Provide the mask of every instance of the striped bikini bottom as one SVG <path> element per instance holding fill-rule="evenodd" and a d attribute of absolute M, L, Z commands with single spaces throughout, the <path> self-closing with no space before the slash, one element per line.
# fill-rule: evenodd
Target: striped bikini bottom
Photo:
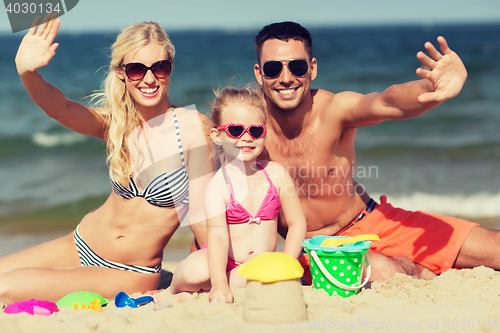
<path fill-rule="evenodd" d="M 140 273 L 159 273 L 161 270 L 161 263 L 158 265 L 153 267 L 137 266 L 118 263 L 104 259 L 99 256 L 94 252 L 90 248 L 84 241 L 80 235 L 78 230 L 79 224 L 75 230 L 74 237 L 81 264 L 83 266 L 92 266 L 105 267 L 115 269 Z"/>

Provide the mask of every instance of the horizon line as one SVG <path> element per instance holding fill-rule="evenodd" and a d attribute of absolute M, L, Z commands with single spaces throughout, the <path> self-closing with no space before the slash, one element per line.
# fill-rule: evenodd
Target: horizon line
<path fill-rule="evenodd" d="M 420 26 L 425 29 L 436 27 L 464 25 L 462 26 L 473 25 L 500 25 L 500 20 L 475 20 L 461 21 L 450 20 L 437 23 L 432 21 L 422 22 L 413 21 L 399 22 L 379 22 L 327 23 L 315 23 L 307 24 L 307 22 L 300 24 L 306 26 L 308 30 L 326 29 L 333 28 L 369 28 L 378 27 L 382 28 L 387 27 L 416 27 Z M 167 28 L 163 27 L 168 33 L 173 32 L 178 33 L 201 32 L 214 32 L 237 33 L 254 32 L 261 29 L 263 25 L 256 26 L 240 27 L 219 27 L 215 26 L 205 27 L 175 27 Z M 95 28 L 89 27 L 84 29 L 72 28 L 68 28 L 64 31 L 59 31 L 59 35 L 89 34 L 104 33 L 119 33 L 123 28 L 116 27 L 112 28 Z M 25 35 L 28 29 L 14 33 L 10 30 L 0 30 L 0 35 L 12 34 L 15 35 Z"/>

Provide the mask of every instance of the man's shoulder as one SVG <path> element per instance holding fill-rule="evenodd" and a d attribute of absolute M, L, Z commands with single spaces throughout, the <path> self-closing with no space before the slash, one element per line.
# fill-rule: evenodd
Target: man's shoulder
<path fill-rule="evenodd" d="M 316 100 L 321 99 L 319 100 L 328 99 L 332 99 L 337 94 L 323 89 L 311 89 L 311 93 L 313 100 Z"/>
<path fill-rule="evenodd" d="M 311 89 L 311 94 L 314 102 L 322 102 L 330 104 L 333 103 L 340 103 L 348 99 L 353 98 L 357 96 L 363 96 L 360 94 L 355 92 L 349 91 L 344 91 L 335 93 L 322 89 Z"/>
<path fill-rule="evenodd" d="M 315 89 L 311 90 L 313 109 L 316 109 L 317 114 L 321 115 L 329 112 L 334 106 L 335 102 L 338 98 L 337 97 L 338 94 L 322 89 Z"/>
<path fill-rule="evenodd" d="M 313 105 L 318 108 L 320 115 L 325 113 L 331 115 L 333 110 L 337 116 L 341 114 L 349 109 L 349 105 L 355 102 L 361 94 L 349 91 L 345 91 L 336 93 L 321 89 L 316 89 L 311 91 L 313 98 Z"/>

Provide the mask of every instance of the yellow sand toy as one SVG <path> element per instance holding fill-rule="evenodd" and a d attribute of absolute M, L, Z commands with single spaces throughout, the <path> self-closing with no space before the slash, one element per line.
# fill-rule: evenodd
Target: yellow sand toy
<path fill-rule="evenodd" d="M 83 309 L 90 309 L 95 311 L 96 312 L 103 312 L 102 307 L 102 306 L 100 303 L 100 299 L 97 298 L 94 300 L 87 306 L 84 304 L 81 305 L 81 308 L 78 308 L 78 304 L 75 303 L 74 306 L 74 310 Z"/>
<path fill-rule="evenodd" d="M 281 252 L 268 252 L 259 255 L 250 260 L 239 267 L 238 272 L 240 275 L 248 280 L 255 280 L 267 283 L 285 280 L 289 280 L 302 277 L 303 273 L 303 268 L 297 260 L 289 255 Z"/>
<path fill-rule="evenodd" d="M 321 244 L 321 246 L 335 247 L 339 247 L 345 244 L 349 244 L 361 241 L 371 241 L 380 240 L 379 236 L 375 234 L 363 234 L 365 235 L 360 235 L 352 237 L 346 238 L 328 238 L 324 240 Z"/>
<path fill-rule="evenodd" d="M 277 324 L 275 323 L 290 323 L 290 320 L 294 320 L 303 321 L 307 320 L 307 310 L 303 295 L 302 287 L 300 279 L 303 274 L 303 269 L 299 262 L 293 257 L 287 254 L 280 252 L 268 252 L 256 256 L 243 264 L 239 267 L 238 272 L 241 276 L 247 279 L 245 291 L 245 300 L 243 312 L 243 319 L 248 322 Z"/>

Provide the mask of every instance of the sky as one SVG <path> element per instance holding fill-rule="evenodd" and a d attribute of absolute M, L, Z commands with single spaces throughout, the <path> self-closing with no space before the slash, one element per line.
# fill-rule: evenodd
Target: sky
<path fill-rule="evenodd" d="M 500 23 L 500 0 L 347 0 L 175 0 L 79 0 L 78 4 L 70 11 L 62 16 L 62 31 L 73 33 L 96 31 L 101 32 L 118 31 L 139 21 L 157 21 L 166 31 L 202 29 L 245 30 L 257 30 L 270 23 L 288 20 L 295 21 L 308 28 L 320 26 L 398 24 L 414 24 L 433 25 L 455 23 Z M 12 33 L 7 14 L 4 10 L 0 15 L 0 33 Z"/>

